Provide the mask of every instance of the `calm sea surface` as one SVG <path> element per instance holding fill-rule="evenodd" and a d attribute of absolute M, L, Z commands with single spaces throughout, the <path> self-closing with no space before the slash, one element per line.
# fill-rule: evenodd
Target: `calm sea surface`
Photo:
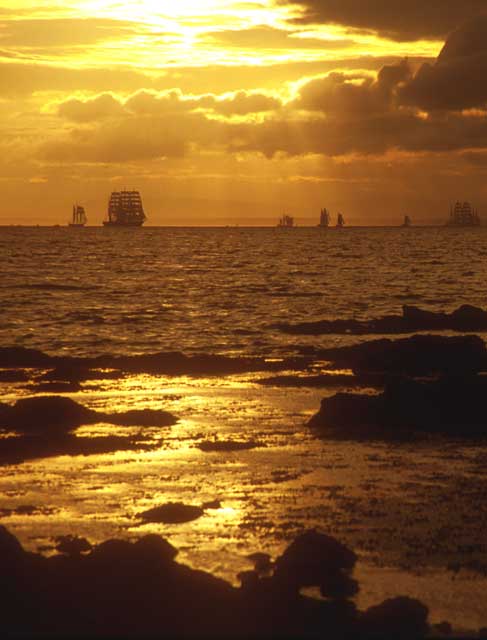
<path fill-rule="evenodd" d="M 24 228 L 0 227 L 0 342 L 36 347 L 54 353 L 93 354 L 147 352 L 159 350 L 266 353 L 288 347 L 290 339 L 269 328 L 272 322 L 329 318 L 368 318 L 400 310 L 404 303 L 437 310 L 450 310 L 462 303 L 487 304 L 487 228 L 458 230 L 446 228 L 353 228 L 340 230 L 312 228 L 281 229 L 277 228 L 145 228 L 133 230 L 94 228 Z"/>
<path fill-rule="evenodd" d="M 180 551 L 181 560 L 235 582 L 237 572 L 251 568 L 246 554 L 262 550 L 276 557 L 297 534 L 312 526 L 338 537 L 359 552 L 360 607 L 400 594 L 418 597 L 430 607 L 432 621 L 450 620 L 458 630 L 487 626 L 485 602 L 487 563 L 487 445 L 439 438 L 407 443 L 338 441 L 316 438 L 305 425 L 325 397 L 338 389 L 262 387 L 257 381 L 268 374 L 255 373 L 216 377 L 129 375 L 122 379 L 85 381 L 78 392 L 67 395 L 88 407 L 104 411 L 149 408 L 169 410 L 180 419 L 175 426 L 160 429 L 144 428 L 143 436 L 154 448 L 149 451 L 120 451 L 104 455 L 48 457 L 0 467 L 0 519 L 28 549 L 51 552 L 57 535 L 77 534 L 97 543 L 110 537 L 135 538 L 152 531 L 168 538 Z M 4 227 L 0 229 L 0 345 L 35 347 L 52 354 L 98 355 L 167 351 L 277 355 L 292 354 L 297 344 L 326 345 L 360 340 L 354 336 L 290 337 L 270 327 L 275 322 L 346 318 L 366 319 L 399 312 L 404 303 L 427 309 L 450 311 L 464 303 L 487 307 L 487 229 L 409 228 L 284 229 L 208 228 L 77 229 Z M 174 525 L 141 524 L 138 512 L 170 501 L 196 505 L 216 500 L 222 503 L 194 522 Z M 210 439 L 253 441 L 257 448 L 244 451 L 205 453 L 199 445 Z M 130 428 L 101 424 L 78 429 L 77 436 L 130 435 Z M 0 383 L 1 401 L 11 402 L 32 392 L 22 383 Z"/>

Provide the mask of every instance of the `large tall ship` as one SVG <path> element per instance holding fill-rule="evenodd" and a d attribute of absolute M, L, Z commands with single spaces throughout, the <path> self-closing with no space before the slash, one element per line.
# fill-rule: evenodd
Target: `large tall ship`
<path fill-rule="evenodd" d="M 84 227 L 87 221 L 85 210 L 82 206 L 75 204 L 72 210 L 72 220 L 68 223 L 70 227 Z"/>
<path fill-rule="evenodd" d="M 345 221 L 343 215 L 340 213 L 338 213 L 337 218 L 337 222 L 336 227 L 341 228 L 345 226 Z"/>
<path fill-rule="evenodd" d="M 286 214 L 280 218 L 277 226 L 280 227 L 288 227 L 286 228 L 294 227 L 294 219 L 293 217 Z"/>
<path fill-rule="evenodd" d="M 450 216 L 447 225 L 450 226 L 461 227 L 480 226 L 480 218 L 477 211 L 473 208 L 469 202 L 463 202 L 457 201 L 454 206 L 450 207 Z"/>
<path fill-rule="evenodd" d="M 323 208 L 320 212 L 320 221 L 318 226 L 321 227 L 328 227 L 330 223 L 331 218 L 329 213 L 327 209 Z"/>
<path fill-rule="evenodd" d="M 103 226 L 132 227 L 138 227 L 142 225 L 147 218 L 144 212 L 141 197 L 139 192 L 134 190 L 130 191 L 123 190 L 121 191 L 112 192 L 108 206 L 108 219 L 103 222 Z"/>

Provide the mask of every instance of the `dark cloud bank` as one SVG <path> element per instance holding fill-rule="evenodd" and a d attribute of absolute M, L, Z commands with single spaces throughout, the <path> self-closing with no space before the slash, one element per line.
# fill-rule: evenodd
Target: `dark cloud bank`
<path fill-rule="evenodd" d="M 299 6 L 303 12 L 301 17 L 295 21 L 302 24 L 332 23 L 354 28 L 377 31 L 382 35 L 397 40 L 415 40 L 423 38 L 442 38 L 464 21 L 487 10 L 484 0 L 465 0 L 461 3 L 457 0 L 413 0 L 406 3 L 398 0 L 331 0 L 280 0 L 280 4 Z"/>

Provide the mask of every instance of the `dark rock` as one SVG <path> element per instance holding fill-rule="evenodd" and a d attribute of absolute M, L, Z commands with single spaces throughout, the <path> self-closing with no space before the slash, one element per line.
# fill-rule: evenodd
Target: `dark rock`
<path fill-rule="evenodd" d="M 487 409 L 485 403 L 487 391 L 487 376 L 463 376 L 461 377 L 446 377 L 431 381 L 417 381 L 405 378 L 395 380 L 387 384 L 383 393 L 375 396 L 355 394 L 339 394 L 323 400 L 319 411 L 308 423 L 310 427 L 321 429 L 328 428 L 342 430 L 344 434 L 367 434 L 370 429 L 378 428 L 387 436 L 393 437 L 396 432 L 414 431 L 443 434 L 462 437 L 479 437 L 487 435 Z M 372 435 L 378 435 L 372 431 Z"/>
<path fill-rule="evenodd" d="M 174 560 L 178 553 L 177 549 L 172 546 L 168 541 L 155 534 L 148 534 L 135 542 L 134 547 L 139 559 L 143 559 L 152 560 L 156 559 L 160 562 L 168 562 Z"/>
<path fill-rule="evenodd" d="M 8 383 L 25 382 L 29 381 L 29 377 L 24 370 L 14 369 L 0 369 L 0 382 Z"/>
<path fill-rule="evenodd" d="M 318 355 L 322 358 L 333 362 L 335 366 L 352 368 L 355 374 L 369 373 L 373 372 L 415 375 L 421 376 L 442 373 L 461 374 L 477 372 L 485 368 L 487 352 L 485 344 L 479 336 L 466 336 L 450 337 L 434 335 L 416 335 L 411 337 L 392 341 L 388 339 L 370 341 L 350 346 L 321 350 Z"/>
<path fill-rule="evenodd" d="M 450 636 L 453 632 L 452 626 L 449 622 L 445 621 L 443 621 L 443 622 L 432 625 L 432 631 L 440 634 L 443 636 Z"/>
<path fill-rule="evenodd" d="M 0 509 L 0 515 L 7 517 L 11 515 L 32 515 L 36 513 L 42 512 L 42 508 L 31 505 L 21 505 L 14 508 L 4 508 Z"/>
<path fill-rule="evenodd" d="M 368 428 L 382 427 L 385 423 L 385 413 L 383 397 L 357 394 L 339 393 L 331 397 L 322 400 L 320 410 L 308 421 L 308 426 L 319 429 L 324 428 L 343 429 L 345 435 L 367 433 Z"/>
<path fill-rule="evenodd" d="M 99 421 L 98 414 L 68 398 L 52 396 L 35 398 L 24 398 L 17 401 L 7 414 L 2 416 L 2 426 L 23 433 L 34 433 L 64 434 L 84 424 L 88 424 Z"/>
<path fill-rule="evenodd" d="M 258 571 L 254 570 L 244 571 L 238 573 L 237 577 L 240 581 L 242 590 L 249 591 L 254 591 L 259 586 L 260 576 Z"/>
<path fill-rule="evenodd" d="M 37 393 L 71 393 L 80 391 L 82 387 L 78 382 L 39 382 L 41 383 L 32 384 L 27 387 L 30 392 Z"/>
<path fill-rule="evenodd" d="M 259 384 L 267 386 L 286 387 L 309 387 L 316 388 L 341 387 L 360 387 L 379 388 L 383 387 L 387 378 L 384 374 L 378 373 L 370 373 L 366 374 L 357 372 L 355 375 L 339 374 L 297 375 L 285 375 L 266 378 L 255 381 Z"/>
<path fill-rule="evenodd" d="M 138 514 L 141 519 L 145 522 L 172 524 L 183 523 L 191 521 L 200 517 L 204 514 L 204 510 L 198 506 L 186 505 L 182 503 L 167 503 L 167 504 L 157 507 L 149 509 Z"/>
<path fill-rule="evenodd" d="M 255 441 L 242 441 L 228 440 L 224 441 L 218 440 L 212 441 L 204 441 L 197 444 L 198 448 L 205 452 L 228 452 L 246 450 L 264 446 Z"/>
<path fill-rule="evenodd" d="M 48 367 L 51 361 L 51 357 L 38 350 L 21 347 L 0 347 L 0 367 L 5 368 L 18 368 L 22 367 L 29 368 L 41 368 Z"/>
<path fill-rule="evenodd" d="M 2 563 L 8 561 L 17 559 L 23 556 L 24 551 L 20 543 L 15 536 L 14 536 L 2 525 L 0 525 L 0 558 Z"/>
<path fill-rule="evenodd" d="M 238 373 L 258 371 L 274 371 L 305 368 L 310 362 L 305 358 L 299 357 L 268 360 L 264 357 L 233 357 L 210 354 L 200 354 L 188 356 L 180 352 L 162 352 L 130 356 L 105 355 L 92 358 L 86 358 L 66 356 L 50 356 L 37 350 L 14 347 L 0 348 L 0 368 L 33 368 L 52 369 L 44 376 L 45 380 L 78 382 L 89 379 L 115 378 L 130 373 L 146 373 L 156 375 L 182 375 L 201 376 L 226 375 Z"/>
<path fill-rule="evenodd" d="M 414 306 L 404 305 L 402 316 L 396 315 L 390 315 L 375 319 L 361 321 L 357 320 L 324 320 L 313 322 L 291 323 L 279 323 L 272 326 L 286 333 L 308 335 L 333 334 L 349 334 L 356 335 L 379 334 L 401 334 L 432 330 L 443 331 L 448 330 L 465 332 L 478 331 L 487 331 L 487 312 L 479 308 L 469 305 L 462 306 L 451 313 L 435 312 L 424 310 Z"/>
<path fill-rule="evenodd" d="M 170 426 L 175 424 L 178 420 L 171 414 L 162 410 L 143 409 L 141 410 L 130 410 L 122 413 L 114 414 L 109 414 L 106 416 L 108 423 L 126 426 Z"/>
<path fill-rule="evenodd" d="M 86 538 L 70 535 L 66 535 L 62 536 L 57 536 L 55 539 L 56 544 L 55 549 L 60 552 L 70 555 L 76 555 L 90 551 L 93 547 Z"/>
<path fill-rule="evenodd" d="M 285 583 L 295 590 L 302 587 L 319 586 L 326 584 L 327 577 L 343 570 L 350 571 L 355 565 L 357 557 L 354 552 L 334 538 L 314 531 L 308 531 L 297 538 L 275 562 L 274 578 L 281 583 Z"/>
<path fill-rule="evenodd" d="M 360 625 L 364 632 L 370 634 L 392 637 L 403 637 L 408 638 L 417 637 L 426 634 L 428 630 L 428 608 L 418 600 L 403 596 L 385 600 L 382 604 L 368 608 L 360 617 Z"/>
<path fill-rule="evenodd" d="M 214 500 L 210 501 L 209 501 L 202 504 L 202 508 L 205 509 L 220 509 L 222 506 L 221 501 L 217 499 Z"/>
<path fill-rule="evenodd" d="M 177 419 L 168 412 L 148 409 L 140 410 L 131 410 L 123 413 L 109 414 L 89 409 L 69 398 L 56 396 L 44 396 L 46 397 L 20 399 L 12 406 L 0 405 L 0 427 L 14 430 L 20 433 L 46 435 L 59 435 L 66 434 L 83 425 L 105 422 L 127 426 L 168 426 L 176 423 Z"/>
<path fill-rule="evenodd" d="M 320 586 L 320 592 L 323 597 L 335 599 L 345 599 L 353 597 L 359 592 L 359 585 L 357 581 L 342 571 L 332 571 L 322 579 Z"/>
<path fill-rule="evenodd" d="M 42 376 L 42 380 L 46 381 L 65 382 L 78 383 L 90 380 L 100 380 L 119 379 L 125 375 L 122 372 L 114 370 L 109 371 L 105 370 L 95 370 L 82 365 L 78 366 L 73 366 L 72 362 L 67 364 L 62 364 L 49 371 Z"/>
<path fill-rule="evenodd" d="M 358 638 L 365 632 L 382 632 L 387 629 L 424 631 L 426 607 L 419 603 L 405 598 L 388 601 L 360 615 L 353 603 L 347 600 L 325 601 L 286 592 L 275 578 L 260 578 L 256 571 L 241 574 L 242 588 L 237 590 L 227 583 L 204 572 L 195 570 L 175 562 L 176 550 L 166 541 L 158 536 L 146 536 L 134 543 L 121 540 L 110 540 L 98 545 L 86 554 L 58 555 L 48 558 L 25 552 L 14 537 L 0 526 L 0 564 L 3 568 L 0 583 L 0 631 L 4 634 L 47 636 L 110 636 L 139 637 L 145 633 L 155 637 L 206 638 L 344 637 L 353 632 Z M 323 543 L 308 537 L 317 553 L 338 551 L 339 563 L 328 557 L 325 563 L 327 567 L 352 567 L 355 555 L 336 541 Z M 303 556 L 303 539 L 291 553 L 283 553 L 284 558 Z"/>
<path fill-rule="evenodd" d="M 246 556 L 254 565 L 254 569 L 258 575 L 268 575 L 274 566 L 270 555 L 266 553 L 257 552 Z"/>
<path fill-rule="evenodd" d="M 111 436 L 93 438 L 89 437 L 78 437 L 69 434 L 65 435 L 57 435 L 56 438 L 30 435 L 17 437 L 0 438 L 0 465 L 9 464 L 20 464 L 24 461 L 61 455 L 87 455 L 111 453 L 116 451 L 139 450 L 151 450 L 160 446 L 160 442 L 144 442 L 135 437 Z"/>

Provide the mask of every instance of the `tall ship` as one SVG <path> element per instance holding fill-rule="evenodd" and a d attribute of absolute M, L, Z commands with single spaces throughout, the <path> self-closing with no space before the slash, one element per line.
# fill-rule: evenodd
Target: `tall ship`
<path fill-rule="evenodd" d="M 84 207 L 79 205 L 75 204 L 72 210 L 72 220 L 68 223 L 70 227 L 84 227 L 87 221 L 87 219 Z"/>
<path fill-rule="evenodd" d="M 345 226 L 345 221 L 343 215 L 340 213 L 338 213 L 336 226 L 339 228 L 341 228 Z"/>
<path fill-rule="evenodd" d="M 477 210 L 474 209 L 469 202 L 463 202 L 457 201 L 454 206 L 450 207 L 450 215 L 447 224 L 449 226 L 461 227 L 480 226 L 480 219 Z"/>
<path fill-rule="evenodd" d="M 402 226 L 403 227 L 410 227 L 412 224 L 410 216 L 406 215 L 404 216 L 404 220 Z"/>
<path fill-rule="evenodd" d="M 146 218 L 143 208 L 141 197 L 139 192 L 134 190 L 130 191 L 123 190 L 112 192 L 108 206 L 108 219 L 103 222 L 103 226 L 130 227 L 141 227 Z"/>
<path fill-rule="evenodd" d="M 320 221 L 318 226 L 321 227 L 327 227 L 329 226 L 331 217 L 327 209 L 323 208 L 320 212 Z"/>
<path fill-rule="evenodd" d="M 294 219 L 293 217 L 286 214 L 280 218 L 277 226 L 280 227 L 288 227 L 286 228 L 294 227 Z"/>

